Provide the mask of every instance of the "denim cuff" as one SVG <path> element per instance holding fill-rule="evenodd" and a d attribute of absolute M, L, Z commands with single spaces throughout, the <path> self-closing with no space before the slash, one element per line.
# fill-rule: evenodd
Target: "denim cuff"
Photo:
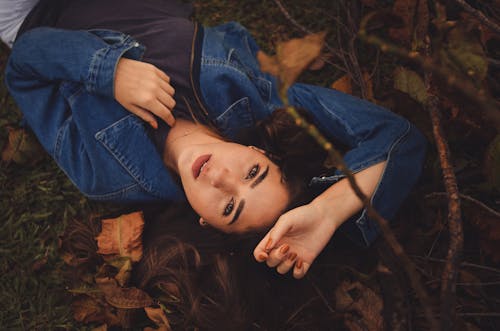
<path fill-rule="evenodd" d="M 105 96 L 110 98 L 114 98 L 114 79 L 117 65 L 119 60 L 124 57 L 136 60 L 140 60 L 145 51 L 145 47 L 127 35 L 122 42 L 120 42 L 98 50 L 94 54 L 89 66 L 88 73 L 88 78 L 86 82 L 86 88 L 89 92 Z"/>

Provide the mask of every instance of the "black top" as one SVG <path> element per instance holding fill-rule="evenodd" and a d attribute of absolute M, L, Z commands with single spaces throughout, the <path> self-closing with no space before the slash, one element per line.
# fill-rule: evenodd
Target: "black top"
<path fill-rule="evenodd" d="M 147 48 L 142 60 L 152 64 L 165 72 L 171 78 L 171 84 L 176 90 L 175 96 L 176 104 L 174 111 L 174 117 L 191 118 L 189 107 L 194 111 L 198 112 L 197 106 L 191 85 L 190 72 L 191 53 L 195 29 L 195 23 L 189 19 L 193 11 L 191 4 L 175 0 L 55 0 L 41 0 L 27 18 L 21 29 L 20 33 L 37 26 L 51 26 L 59 28 L 76 30 L 83 29 L 109 29 L 118 31 L 131 35 Z M 158 119 L 159 129 L 152 131 L 156 146 L 162 151 L 168 128 L 164 122 Z"/>

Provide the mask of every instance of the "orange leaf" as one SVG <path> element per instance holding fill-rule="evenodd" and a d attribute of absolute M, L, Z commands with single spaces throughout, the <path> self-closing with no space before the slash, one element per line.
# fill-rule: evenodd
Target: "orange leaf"
<path fill-rule="evenodd" d="M 118 285 L 116 280 L 111 278 L 96 278 L 96 284 L 103 294 L 107 303 L 116 308 L 129 309 L 134 309 L 143 308 L 151 305 L 153 302 L 150 296 L 144 291 L 134 287 L 127 288 L 123 288 Z"/>
<path fill-rule="evenodd" d="M 149 319 L 153 321 L 158 327 L 163 328 L 162 330 L 169 331 L 171 330 L 171 327 L 163 309 L 160 307 L 156 308 L 150 307 L 145 307 L 144 309 Z"/>
<path fill-rule="evenodd" d="M 345 75 L 335 81 L 331 86 L 332 88 L 337 90 L 348 94 L 352 94 L 352 84 L 350 76 L 346 75 Z"/>
<path fill-rule="evenodd" d="M 131 261 L 135 262 L 139 261 L 142 256 L 142 233 L 144 224 L 144 220 L 142 212 L 134 212 L 134 213 L 123 215 L 117 218 L 102 220 L 102 231 L 97 237 L 98 253 L 105 255 L 118 255 L 124 257 L 130 257 Z"/>
<path fill-rule="evenodd" d="M 283 42 L 278 43 L 277 48 L 277 54 L 274 56 L 270 56 L 260 51 L 257 56 L 262 70 L 278 77 L 283 89 L 285 90 L 294 83 L 300 74 L 314 61 L 320 56 L 324 43 L 326 32 L 322 32 L 308 35 L 303 38 L 296 38 Z"/>

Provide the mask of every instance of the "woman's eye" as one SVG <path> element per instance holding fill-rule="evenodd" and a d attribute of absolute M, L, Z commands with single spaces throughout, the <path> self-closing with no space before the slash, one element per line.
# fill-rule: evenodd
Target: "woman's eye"
<path fill-rule="evenodd" d="M 230 215 L 234 207 L 234 198 L 231 198 L 230 202 L 226 205 L 225 210 L 224 208 L 223 216 L 226 216 Z"/>
<path fill-rule="evenodd" d="M 258 173 L 260 169 L 260 166 L 257 164 L 250 169 L 250 170 L 248 174 L 245 178 L 246 179 L 251 179 L 255 177 Z"/>

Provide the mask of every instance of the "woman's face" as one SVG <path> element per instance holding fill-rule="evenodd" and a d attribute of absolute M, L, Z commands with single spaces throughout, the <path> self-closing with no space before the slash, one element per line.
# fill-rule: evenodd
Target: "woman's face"
<path fill-rule="evenodd" d="M 278 167 L 266 157 L 262 151 L 257 148 L 221 141 L 201 144 L 194 144 L 184 149 L 179 158 L 178 164 L 179 174 L 187 197 L 192 207 L 206 223 L 224 232 L 229 233 L 263 229 L 273 224 L 285 209 L 289 201 L 289 194 L 281 178 L 281 173 Z"/>

